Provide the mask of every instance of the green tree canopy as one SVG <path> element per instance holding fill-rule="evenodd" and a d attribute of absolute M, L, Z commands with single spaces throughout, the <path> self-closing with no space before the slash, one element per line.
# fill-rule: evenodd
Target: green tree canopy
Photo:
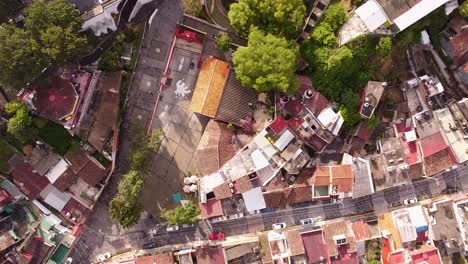
<path fill-rule="evenodd" d="M 382 37 L 380 39 L 376 50 L 378 55 L 382 57 L 388 57 L 390 54 L 391 56 L 392 45 L 392 41 L 390 37 Z"/>
<path fill-rule="evenodd" d="M 251 26 L 256 26 L 269 33 L 275 34 L 279 34 L 284 36 L 293 38 L 302 29 L 305 20 L 306 8 L 302 0 L 239 0 L 238 3 L 231 4 L 228 16 L 231 24 L 241 35 L 248 35 Z"/>
<path fill-rule="evenodd" d="M 80 50 L 86 43 L 86 38 L 81 36 L 78 32 L 81 27 L 82 21 L 78 10 L 65 0 L 54 0 L 46 2 L 35 1 L 26 9 L 25 14 L 24 28 L 19 28 L 12 25 L 3 24 L 0 28 L 0 69 L 0 82 L 14 86 L 19 87 L 33 78 L 39 75 L 42 70 L 50 64 L 64 64 L 75 58 L 79 54 Z"/>
<path fill-rule="evenodd" d="M 116 220 L 122 227 L 127 228 L 135 224 L 139 221 L 141 214 L 143 210 L 141 203 L 134 199 L 130 199 L 130 200 L 123 196 L 115 196 L 110 202 L 109 207 L 109 211 L 112 219 Z"/>
<path fill-rule="evenodd" d="M 335 32 L 346 22 L 346 13 L 343 4 L 340 2 L 329 5 L 326 10 L 326 14 L 323 18 L 323 19 L 322 23 L 326 23 L 326 24 L 330 25 L 332 31 Z"/>
<path fill-rule="evenodd" d="M 235 70 L 237 77 L 244 86 L 252 87 L 258 91 L 263 92 L 271 90 L 275 90 L 290 93 L 294 93 L 298 88 L 298 82 L 295 76 L 295 65 L 298 54 L 298 48 L 291 42 L 282 37 L 277 37 L 271 34 L 265 34 L 260 30 L 253 28 L 250 33 L 247 47 L 239 47 L 233 55 L 233 62 L 235 66 Z"/>
<path fill-rule="evenodd" d="M 462 14 L 465 18 L 468 17 L 468 1 L 464 1 L 460 7 L 459 8 L 460 14 Z"/>
<path fill-rule="evenodd" d="M 199 216 L 201 212 L 201 211 L 198 206 L 194 203 L 190 201 L 183 206 L 176 207 L 175 209 L 169 210 L 165 210 L 161 213 L 161 217 L 165 219 L 166 219 L 168 225 L 194 224 L 195 223 L 199 221 Z"/>
<path fill-rule="evenodd" d="M 13 101 L 7 104 L 6 104 L 5 108 L 8 113 L 14 115 L 8 120 L 7 127 L 7 133 L 15 139 L 22 144 L 25 144 L 33 139 L 36 131 L 32 125 L 32 119 L 28 111 L 27 107 L 23 104 L 17 101 Z"/>
<path fill-rule="evenodd" d="M 185 13 L 194 16 L 199 16 L 202 11 L 202 5 L 201 5 L 199 0 L 183 0 L 183 8 Z"/>
<path fill-rule="evenodd" d="M 217 49 L 221 51 L 226 52 L 230 49 L 232 42 L 230 38 L 227 34 L 223 33 L 222 33 L 217 36 L 215 44 Z"/>

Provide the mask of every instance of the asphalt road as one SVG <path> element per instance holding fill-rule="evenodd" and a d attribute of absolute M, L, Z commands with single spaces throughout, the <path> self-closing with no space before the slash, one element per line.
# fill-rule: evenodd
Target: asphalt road
<path fill-rule="evenodd" d="M 468 163 L 466 162 L 455 169 L 451 171 L 441 173 L 433 177 L 426 177 L 414 182 L 410 185 L 403 185 L 383 190 L 370 195 L 357 198 L 350 198 L 334 203 L 330 203 L 278 210 L 271 212 L 260 214 L 249 215 L 244 217 L 215 223 L 211 223 L 207 221 L 201 222 L 196 227 L 189 229 L 181 229 L 170 234 L 167 233 L 163 227 L 157 228 L 156 235 L 146 235 L 143 243 L 155 241 L 162 246 L 169 242 L 175 242 L 184 243 L 190 240 L 206 239 L 209 234 L 214 231 L 220 231 L 224 233 L 228 236 L 258 231 L 270 230 L 273 223 L 284 222 L 289 226 L 299 224 L 300 219 L 310 218 L 314 218 L 318 220 L 328 220 L 341 217 L 374 213 L 375 214 L 380 214 L 387 211 L 391 208 L 403 205 L 404 200 L 415 197 L 421 200 L 438 196 L 445 193 L 446 187 L 458 187 L 462 192 L 468 188 Z"/>

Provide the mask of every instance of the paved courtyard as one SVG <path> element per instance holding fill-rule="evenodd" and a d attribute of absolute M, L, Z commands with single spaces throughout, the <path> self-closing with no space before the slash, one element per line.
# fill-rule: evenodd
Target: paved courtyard
<path fill-rule="evenodd" d="M 163 87 L 152 124 L 152 129 L 161 129 L 165 134 L 160 148 L 153 160 L 150 167 L 150 174 L 146 180 L 142 196 L 145 210 L 155 215 L 164 208 L 170 207 L 172 194 L 182 192 L 183 178 L 196 173 L 196 166 L 192 163 L 194 151 L 197 147 L 208 119 L 188 111 L 199 69 L 195 66 L 201 51 L 201 45 L 196 43 L 186 44 L 178 41 L 174 50 L 170 64 L 170 76 L 172 80 L 170 85 Z"/>

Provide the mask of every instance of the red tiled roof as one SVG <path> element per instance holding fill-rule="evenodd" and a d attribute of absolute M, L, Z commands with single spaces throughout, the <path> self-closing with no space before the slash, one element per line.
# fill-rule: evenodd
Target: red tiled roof
<path fill-rule="evenodd" d="M 468 59 L 468 30 L 464 30 L 459 34 L 458 34 L 450 40 L 454 50 L 454 61 L 456 65 L 460 65 L 467 61 Z"/>
<path fill-rule="evenodd" d="M 405 262 L 404 256 L 404 252 L 400 251 L 401 252 L 395 252 L 390 254 L 389 259 L 387 262 L 387 263 L 396 264 L 404 264 Z"/>
<path fill-rule="evenodd" d="M 319 137 L 318 135 L 314 134 L 310 137 L 311 138 L 305 139 L 308 144 L 313 148 L 318 151 L 322 151 L 327 145 L 328 143 Z"/>
<path fill-rule="evenodd" d="M 360 221 L 353 222 L 351 225 L 353 231 L 355 235 L 357 241 L 362 241 L 367 240 L 371 238 L 371 233 L 368 223 L 363 220 L 358 220 Z"/>
<path fill-rule="evenodd" d="M 332 264 L 359 264 L 359 260 L 356 252 L 348 252 L 349 245 L 348 247 L 348 245 L 338 246 L 339 257 L 340 256 L 339 258 L 332 258 Z"/>
<path fill-rule="evenodd" d="M 48 179 L 34 172 L 32 166 L 26 163 L 21 163 L 16 166 L 11 173 L 13 177 L 14 182 L 20 189 L 24 193 L 31 199 L 35 199 L 40 193 L 49 183 Z"/>
<path fill-rule="evenodd" d="M 45 117 L 50 119 L 59 121 L 66 117 L 66 116 L 71 115 L 74 109 L 78 96 L 73 86 L 69 81 L 57 76 L 53 76 L 49 81 L 48 87 L 39 87 L 35 88 L 36 94 L 34 98 L 34 103 L 37 109 L 38 114 Z"/>
<path fill-rule="evenodd" d="M 222 205 L 220 200 L 214 199 L 210 199 L 212 200 L 209 200 L 205 203 L 199 203 L 199 206 L 201 210 L 201 218 L 203 219 L 207 219 L 215 217 L 223 216 L 224 214 L 222 209 Z"/>
<path fill-rule="evenodd" d="M 154 264 L 154 256 L 140 256 L 135 258 L 135 264 Z"/>
<path fill-rule="evenodd" d="M 312 186 L 313 185 L 313 181 L 314 169 L 310 168 L 305 168 L 305 169 L 301 171 L 294 183 L 293 186 L 296 187 Z"/>
<path fill-rule="evenodd" d="M 64 212 L 70 212 L 72 216 L 72 217 L 76 218 L 76 222 L 78 223 L 82 223 L 91 215 L 92 211 L 74 198 L 72 197 L 67 203 L 62 210 Z"/>
<path fill-rule="evenodd" d="M 420 140 L 420 143 L 422 151 L 423 157 L 425 158 L 430 156 L 447 148 L 448 148 L 448 146 L 441 132 L 439 132 L 433 135 L 432 135 Z"/>
<path fill-rule="evenodd" d="M 427 245 L 422 245 L 418 250 L 410 251 L 410 253 L 412 260 L 414 264 L 426 263 L 435 264 L 440 264 L 442 263 L 440 258 L 439 251 L 436 247 Z"/>
<path fill-rule="evenodd" d="M 85 152 L 78 149 L 74 150 L 71 150 L 67 152 L 64 156 L 70 163 L 71 165 L 71 169 L 76 173 L 80 172 L 86 164 L 88 161 L 88 157 Z"/>
<path fill-rule="evenodd" d="M 336 166 L 332 166 L 331 168 L 332 174 L 332 185 L 336 185 L 338 188 L 338 192 L 350 192 L 353 190 L 354 182 L 354 176 L 352 170 L 352 165 L 340 165 Z"/>
<path fill-rule="evenodd" d="M 418 150 L 417 142 L 416 141 L 408 142 L 403 138 L 400 139 L 405 154 L 406 160 L 409 165 L 412 165 L 421 162 L 421 159 L 420 154 Z"/>
<path fill-rule="evenodd" d="M 155 257 L 155 263 L 157 264 L 161 263 L 162 264 L 172 264 L 174 263 L 173 258 L 173 256 L 171 252 L 167 252 L 165 253 L 157 254 L 153 257 Z"/>
<path fill-rule="evenodd" d="M 224 253 L 224 249 L 220 246 L 216 247 L 209 247 L 201 248 L 197 249 L 196 254 L 197 260 L 197 264 L 225 264 L 226 262 L 225 256 Z"/>
<path fill-rule="evenodd" d="M 29 241 L 27 241 L 25 246 L 22 249 L 22 253 L 24 253 L 30 256 L 31 257 L 27 263 L 33 264 L 37 264 L 42 263 L 44 259 L 49 252 L 52 248 L 52 247 L 46 244 L 42 238 L 36 235 L 32 237 L 31 237 Z"/>
<path fill-rule="evenodd" d="M 324 240 L 322 230 L 313 231 L 301 234 L 302 240 L 306 254 L 307 258 L 307 263 L 310 264 L 317 263 L 321 261 L 325 260 L 327 264 L 331 263 L 328 254 L 327 247 Z"/>
<path fill-rule="evenodd" d="M 93 158 L 89 156 L 89 161 L 86 165 L 78 174 L 78 176 L 91 186 L 96 186 L 99 182 L 105 178 L 106 174 L 106 169 Z"/>
<path fill-rule="evenodd" d="M 366 141 L 370 139 L 372 135 L 373 129 L 371 128 L 366 127 L 365 123 L 361 121 L 356 131 L 355 136 L 365 141 Z"/>
<path fill-rule="evenodd" d="M 63 192 L 64 192 L 78 179 L 78 175 L 73 172 L 71 168 L 68 168 L 65 172 L 60 175 L 59 177 L 53 184 L 57 189 Z"/>
<path fill-rule="evenodd" d="M 383 238 L 383 245 L 381 253 L 382 264 L 389 264 L 392 263 L 388 261 L 390 261 L 391 247 L 389 239 L 385 238 Z"/>
<path fill-rule="evenodd" d="M 246 175 L 236 180 L 236 185 L 235 183 L 236 189 L 239 193 L 241 193 L 246 192 L 254 188 L 250 179 L 248 175 Z"/>
<path fill-rule="evenodd" d="M 288 121 L 286 120 L 281 116 L 280 116 L 274 120 L 270 125 L 269 127 L 273 130 L 274 133 L 278 134 L 284 130 L 288 125 Z"/>

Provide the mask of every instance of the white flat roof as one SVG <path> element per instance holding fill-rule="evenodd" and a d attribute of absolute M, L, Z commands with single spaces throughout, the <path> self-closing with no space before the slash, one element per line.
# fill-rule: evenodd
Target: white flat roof
<path fill-rule="evenodd" d="M 270 165 L 268 161 L 261 151 L 258 149 L 251 153 L 251 157 L 255 165 L 256 170 L 259 170 Z"/>
<path fill-rule="evenodd" d="M 56 165 L 49 170 L 45 176 L 48 178 L 51 183 L 53 183 L 68 169 L 69 165 L 66 161 L 62 158 Z"/>
<path fill-rule="evenodd" d="M 71 199 L 71 194 L 62 192 L 60 191 L 55 187 L 51 185 L 51 189 L 44 199 L 44 202 L 48 204 L 58 211 L 62 211 L 62 210 L 70 199 Z"/>
<path fill-rule="evenodd" d="M 294 136 L 289 130 L 285 130 L 278 140 L 273 144 L 281 151 L 283 151 L 292 140 L 293 138 L 294 140 Z"/>
<path fill-rule="evenodd" d="M 384 12 L 380 6 L 379 5 L 379 4 L 372 0 L 370 0 L 356 9 L 356 13 L 362 20 L 371 33 L 372 32 L 382 25 L 388 20 Z"/>
<path fill-rule="evenodd" d="M 242 193 L 243 199 L 245 203 L 247 211 L 251 212 L 256 210 L 260 210 L 266 208 L 266 206 L 261 187 L 257 187 L 246 192 Z"/>
<path fill-rule="evenodd" d="M 417 140 L 417 138 L 416 134 L 414 130 L 410 130 L 410 131 L 403 133 L 405 134 L 405 138 L 407 142 L 411 142 Z"/>
<path fill-rule="evenodd" d="M 328 128 L 330 126 L 338 119 L 338 114 L 330 107 L 328 107 L 319 114 L 317 118 L 319 118 L 318 119 L 322 125 Z"/>
<path fill-rule="evenodd" d="M 430 13 L 436 9 L 449 1 L 450 0 L 422 0 L 410 9 L 395 19 L 393 20 L 394 24 L 398 26 L 399 30 L 402 31 L 416 22 Z"/>

